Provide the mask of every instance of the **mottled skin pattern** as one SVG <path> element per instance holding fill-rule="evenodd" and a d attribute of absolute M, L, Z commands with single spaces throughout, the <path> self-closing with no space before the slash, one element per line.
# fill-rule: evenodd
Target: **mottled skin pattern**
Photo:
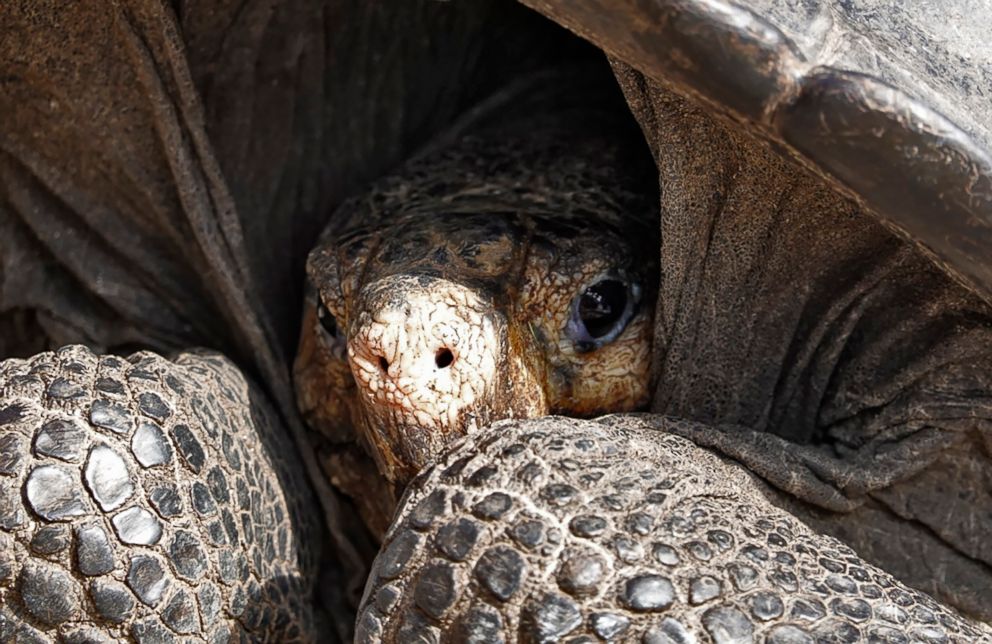
<path fill-rule="evenodd" d="M 150 353 L 137 353 L 128 358 L 95 355 L 83 347 L 73 346 L 0 365 L 0 642 L 159 642 L 312 641 L 316 624 L 310 603 L 317 572 L 314 543 L 320 534 L 316 517 L 304 511 L 308 490 L 298 468 L 289 463 L 295 452 L 261 395 L 229 361 L 213 353 L 185 353 L 170 361 Z"/>
<path fill-rule="evenodd" d="M 947 611 L 929 596 L 902 585 L 889 574 L 866 563 L 840 541 L 816 533 L 774 504 L 775 492 L 739 466 L 672 434 L 693 423 L 654 417 L 611 416 L 595 422 L 556 418 L 502 422 L 457 444 L 411 484 L 370 576 L 358 622 L 357 642 L 598 642 L 766 642 L 780 644 L 824 642 L 992 642 L 992 630 Z"/>
<path fill-rule="evenodd" d="M 331 480 L 359 502 L 372 529 L 380 534 L 391 514 L 388 493 L 353 442 L 364 444 L 388 483 L 403 485 L 453 438 L 500 419 L 560 413 L 583 416 L 641 408 L 648 398 L 656 245 L 652 196 L 644 193 L 640 170 L 608 135 L 565 136 L 560 120 L 486 131 L 414 162 L 340 209 L 310 257 L 308 273 L 315 292 L 305 311 L 295 375 L 299 403 L 307 422 L 329 440 L 323 458 Z M 595 348 L 580 346 L 567 331 L 578 295 L 606 277 L 628 284 L 632 317 L 616 338 Z M 368 500 L 370 484 L 388 495 Z M 582 115 L 595 125 L 601 114 Z"/>

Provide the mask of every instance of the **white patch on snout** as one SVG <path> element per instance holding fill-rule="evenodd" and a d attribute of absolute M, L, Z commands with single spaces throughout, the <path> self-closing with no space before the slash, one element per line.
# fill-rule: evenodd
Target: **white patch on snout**
<path fill-rule="evenodd" d="M 375 416 L 388 416 L 394 423 L 446 430 L 457 427 L 463 411 L 490 395 L 495 382 L 498 352 L 503 351 L 491 314 L 493 305 L 466 287 L 438 279 L 423 285 L 415 278 L 398 276 L 383 279 L 363 291 L 364 312 L 358 319 L 348 344 L 348 356 L 366 408 Z M 452 353 L 452 361 L 447 367 L 437 367 L 437 353 L 445 348 Z M 389 362 L 385 374 L 380 363 L 380 357 Z"/>

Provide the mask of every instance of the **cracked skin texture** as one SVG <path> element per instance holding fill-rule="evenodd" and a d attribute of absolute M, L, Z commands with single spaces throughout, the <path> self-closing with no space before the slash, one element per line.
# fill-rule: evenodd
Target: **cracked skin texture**
<path fill-rule="evenodd" d="M 484 127 L 448 147 L 409 162 L 399 173 L 376 184 L 370 193 L 343 205 L 309 257 L 308 272 L 313 294 L 306 306 L 294 376 L 299 405 L 309 425 L 322 435 L 324 466 L 332 481 L 358 502 L 372 531 L 381 534 L 392 514 L 393 486 L 403 486 L 452 439 L 500 419 L 560 413 L 579 416 L 642 408 L 648 403 L 655 263 L 654 198 L 642 189 L 651 158 L 629 152 L 630 133 L 607 112 L 581 110 L 543 119 Z M 566 332 L 575 299 L 585 288 L 605 278 L 615 278 L 635 289 L 628 296 L 633 315 L 618 337 L 591 351 L 577 345 Z M 574 137 L 575 123 L 587 123 L 590 134 Z M 379 479 L 369 461 L 370 455 L 385 480 Z M 330 332 L 321 319 L 333 319 Z"/>

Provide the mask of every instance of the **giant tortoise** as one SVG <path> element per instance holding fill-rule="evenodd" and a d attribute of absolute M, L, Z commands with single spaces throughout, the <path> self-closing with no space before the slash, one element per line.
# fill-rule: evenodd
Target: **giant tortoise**
<path fill-rule="evenodd" d="M 24 0 L 0 12 L 0 352 L 0 447 L 0 641 L 333 641 L 374 641 L 991 641 L 992 512 L 988 394 L 992 373 L 992 263 L 987 252 L 992 195 L 988 100 L 990 91 L 989 12 L 962 0 L 903 8 L 878 3 L 763 0 L 746 6 L 715 0 L 641 3 L 527 1 L 547 19 L 507 2 L 409 3 L 393 8 L 362 3 L 122 1 L 96 7 Z M 294 395 L 289 357 L 297 336 Z"/>

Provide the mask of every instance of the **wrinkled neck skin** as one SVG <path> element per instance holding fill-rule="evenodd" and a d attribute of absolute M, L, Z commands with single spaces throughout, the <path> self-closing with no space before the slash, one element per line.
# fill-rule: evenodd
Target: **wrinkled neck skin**
<path fill-rule="evenodd" d="M 581 416 L 645 408 L 648 402 L 657 254 L 655 181 L 649 155 L 631 154 L 617 131 L 581 136 L 554 121 L 525 128 L 476 134 L 428 157 L 415 160 L 364 195 L 341 206 L 307 263 L 312 294 L 307 301 L 295 371 L 296 398 L 307 422 L 322 438 L 321 458 L 332 482 L 358 501 L 373 532 L 381 533 L 387 524 L 397 492 L 453 440 L 501 419 L 535 417 L 554 413 Z M 588 333 L 577 306 L 582 292 L 605 285 L 599 297 L 620 320 Z M 369 495 L 387 496 L 389 501 L 363 499 Z"/>
<path fill-rule="evenodd" d="M 950 278 L 916 246 L 892 233 L 862 208 L 737 125 L 726 124 L 617 63 L 618 77 L 655 153 L 661 179 L 661 279 L 657 304 L 652 412 L 708 423 L 711 430 L 690 430 L 686 436 L 739 461 L 783 492 L 775 500 L 814 526 L 840 538 L 873 563 L 981 619 L 992 619 L 986 592 L 992 585 L 992 528 L 975 524 L 974 517 L 992 510 L 992 490 L 987 481 L 992 452 L 992 313 L 985 302 Z"/>

